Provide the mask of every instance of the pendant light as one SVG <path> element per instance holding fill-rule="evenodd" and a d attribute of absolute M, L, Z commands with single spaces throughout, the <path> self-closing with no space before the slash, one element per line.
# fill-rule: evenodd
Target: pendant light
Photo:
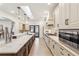
<path fill-rule="evenodd" d="M 21 12 L 20 8 L 21 9 L 20 7 L 16 7 L 18 8 L 18 13 L 17 14 L 19 21 L 21 18 L 20 19 Z"/>

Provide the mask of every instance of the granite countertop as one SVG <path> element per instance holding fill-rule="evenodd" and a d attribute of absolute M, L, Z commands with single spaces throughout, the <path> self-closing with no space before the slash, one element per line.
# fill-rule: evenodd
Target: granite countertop
<path fill-rule="evenodd" d="M 11 53 L 17 53 L 26 43 L 34 34 L 30 35 L 24 35 L 20 37 L 19 37 L 16 39 L 12 39 L 12 41 L 11 42 L 6 44 L 5 41 L 1 41 L 0 44 L 0 54 Z"/>
<path fill-rule="evenodd" d="M 77 56 L 79 55 L 79 49 L 74 48 L 63 42 L 59 40 L 59 37 L 52 35 L 48 35 L 46 34 L 48 37 L 56 42 L 67 50 Z"/>

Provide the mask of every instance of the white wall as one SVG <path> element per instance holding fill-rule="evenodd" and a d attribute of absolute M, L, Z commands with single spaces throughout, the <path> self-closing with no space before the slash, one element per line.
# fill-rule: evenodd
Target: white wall
<path fill-rule="evenodd" d="M 8 13 L 4 11 L 0 10 L 0 17 L 4 17 L 9 19 L 15 22 L 15 24 L 14 29 L 16 35 L 19 31 L 19 22 L 20 22 L 17 18 L 17 17 Z"/>
<path fill-rule="evenodd" d="M 40 21 L 38 20 L 29 20 L 28 23 L 29 21 L 29 25 L 39 25 L 40 23 Z"/>
<path fill-rule="evenodd" d="M 11 21 L 0 21 L 0 25 L 3 25 L 3 29 L 5 34 L 5 27 L 8 27 L 8 31 L 10 34 L 11 30 Z"/>
<path fill-rule="evenodd" d="M 27 21 L 29 22 L 29 25 L 39 25 L 40 27 L 39 29 L 40 33 L 39 31 L 40 37 L 41 40 L 43 36 L 43 30 L 44 22 L 42 17 L 40 20 L 33 20 L 29 21 L 31 20 Z"/>

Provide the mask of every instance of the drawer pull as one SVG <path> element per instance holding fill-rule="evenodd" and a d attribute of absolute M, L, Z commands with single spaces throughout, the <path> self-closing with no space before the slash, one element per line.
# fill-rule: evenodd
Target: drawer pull
<path fill-rule="evenodd" d="M 64 49 L 60 47 L 60 48 L 63 52 Z"/>
<path fill-rule="evenodd" d="M 69 53 L 68 56 L 71 56 Z"/>
<path fill-rule="evenodd" d="M 60 53 L 61 55 L 65 55 L 61 52 Z"/>
<path fill-rule="evenodd" d="M 53 47 L 54 48 L 55 48 L 54 44 Z"/>

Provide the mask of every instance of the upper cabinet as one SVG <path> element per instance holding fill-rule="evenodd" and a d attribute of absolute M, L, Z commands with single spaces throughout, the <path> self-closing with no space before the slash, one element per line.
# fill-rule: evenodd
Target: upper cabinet
<path fill-rule="evenodd" d="M 71 21 L 70 19 L 71 22 L 78 20 L 78 4 L 76 3 L 71 3 L 70 6 L 70 17 Z"/>
<path fill-rule="evenodd" d="M 77 3 L 60 3 L 59 6 L 59 28 L 62 29 L 66 29 L 64 28 L 68 29 L 67 28 L 69 29 L 74 28 L 78 28 L 79 27 L 78 23 L 79 23 L 78 19 L 79 17 L 78 18 L 79 14 L 79 4 Z"/>
<path fill-rule="evenodd" d="M 57 6 L 54 11 L 55 15 L 55 27 L 56 29 L 59 25 L 59 7 Z"/>
<path fill-rule="evenodd" d="M 64 22 L 65 16 L 65 11 L 64 13 L 65 8 L 64 10 L 64 4 L 62 3 L 60 4 L 59 5 L 59 28 L 65 26 Z"/>

